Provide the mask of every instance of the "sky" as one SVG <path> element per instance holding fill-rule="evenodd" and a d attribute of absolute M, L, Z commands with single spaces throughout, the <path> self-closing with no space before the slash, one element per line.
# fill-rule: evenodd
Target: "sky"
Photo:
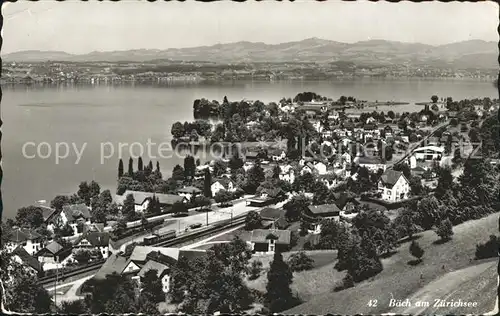
<path fill-rule="evenodd" d="M 2 10 L 4 21 L 2 54 L 25 50 L 54 50 L 77 54 L 82 54 L 94 51 L 105 51 L 139 49 L 161 49 L 200 46 L 241 41 L 261 42 L 272 44 L 301 40 L 313 37 L 350 43 L 364 40 L 379 39 L 406 42 L 416 42 L 437 45 L 472 39 L 498 41 L 498 6 L 495 2 L 476 3 L 442 2 L 416 3 L 404 1 L 398 4 L 383 2 L 375 3 L 366 1 L 348 2 L 330 1 L 324 2 L 308 1 L 284 2 L 268 1 L 240 3 L 225 1 L 217 3 L 181 2 L 154 2 L 123 0 L 117 3 L 93 1 L 89 2 L 73 1 L 58 2 L 57 1 L 28 2 L 4 3 Z"/>

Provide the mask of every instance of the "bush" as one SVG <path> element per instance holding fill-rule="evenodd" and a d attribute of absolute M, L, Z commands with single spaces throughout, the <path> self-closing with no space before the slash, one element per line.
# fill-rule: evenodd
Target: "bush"
<path fill-rule="evenodd" d="M 262 270 L 262 262 L 257 260 L 254 260 L 251 265 L 249 269 L 249 280 L 254 280 L 258 278 L 259 277 Z"/>
<path fill-rule="evenodd" d="M 450 240 L 454 233 L 453 232 L 453 226 L 450 220 L 448 219 L 444 219 L 446 220 L 441 221 L 435 230 L 436 234 L 442 239 L 440 240 L 446 241 Z"/>
<path fill-rule="evenodd" d="M 421 247 L 418 242 L 414 241 L 411 241 L 413 242 L 410 245 L 409 250 L 412 256 L 416 257 L 418 260 L 419 261 L 420 261 L 424 253 L 424 251 Z"/>
<path fill-rule="evenodd" d="M 499 244 L 499 238 L 498 237 L 494 235 L 490 235 L 490 239 L 486 242 L 481 244 L 482 243 L 476 245 L 475 259 L 479 260 L 480 259 L 492 258 L 498 256 Z"/>
<path fill-rule="evenodd" d="M 80 264 L 86 264 L 90 261 L 91 257 L 91 255 L 90 251 L 82 249 L 81 250 L 77 250 L 73 255 L 73 258 Z"/>
<path fill-rule="evenodd" d="M 349 288 L 354 287 L 354 281 L 353 276 L 349 273 L 347 273 L 345 277 L 343 279 L 343 289 L 345 289 Z"/>
<path fill-rule="evenodd" d="M 249 231 L 252 230 L 256 229 L 261 228 L 262 224 L 262 219 L 260 215 L 260 214 L 255 211 L 251 211 L 249 212 L 248 212 L 245 218 L 245 230 Z"/>
<path fill-rule="evenodd" d="M 292 255 L 291 255 L 288 261 L 288 264 L 292 272 L 299 271 L 303 271 L 312 269 L 313 267 L 314 260 L 305 254 L 305 252 L 301 251 Z"/>

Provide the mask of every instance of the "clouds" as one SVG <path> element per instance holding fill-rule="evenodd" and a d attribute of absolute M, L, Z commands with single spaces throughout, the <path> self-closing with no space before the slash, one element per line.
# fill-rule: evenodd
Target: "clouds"
<path fill-rule="evenodd" d="M 407 2 L 399 3 L 345 2 L 331 1 L 327 2 L 299 1 L 294 3 L 273 1 L 238 3 L 226 1 L 218 3 L 174 2 L 135 2 L 122 1 L 118 3 L 106 2 L 22 2 L 12 3 L 2 8 L 5 19 L 3 34 L 4 38 L 3 53 L 24 50 L 61 50 L 73 53 L 85 53 L 97 50 L 101 51 L 152 48 L 165 49 L 174 47 L 185 47 L 242 41 L 278 43 L 316 37 L 345 42 L 353 42 L 372 39 L 383 39 L 408 42 L 421 42 L 435 45 L 471 39 L 498 40 L 497 28 L 498 8 L 494 2 L 476 3 L 415 3 Z"/>

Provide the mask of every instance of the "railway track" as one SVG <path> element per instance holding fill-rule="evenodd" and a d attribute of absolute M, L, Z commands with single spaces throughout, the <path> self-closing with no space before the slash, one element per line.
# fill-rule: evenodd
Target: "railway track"
<path fill-rule="evenodd" d="M 192 242 L 216 233 L 235 227 L 244 223 L 246 214 L 235 216 L 232 220 L 226 220 L 219 222 L 208 228 L 187 234 L 181 235 L 175 238 L 151 244 L 150 246 L 164 247 L 181 246 L 188 242 Z M 70 271 L 65 273 L 61 272 L 57 277 L 58 280 L 64 280 L 68 278 L 80 275 L 85 273 L 99 270 L 106 260 L 100 260 L 100 261 L 92 263 L 84 267 Z M 38 283 L 43 286 L 56 282 L 56 274 L 51 276 L 43 277 L 38 279 Z"/>

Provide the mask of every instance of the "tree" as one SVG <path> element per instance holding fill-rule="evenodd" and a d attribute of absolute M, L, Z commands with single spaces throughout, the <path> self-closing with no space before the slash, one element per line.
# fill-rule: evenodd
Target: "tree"
<path fill-rule="evenodd" d="M 158 271 L 153 269 L 147 271 L 141 279 L 141 285 L 142 287 L 141 296 L 144 296 L 146 299 L 155 303 L 159 303 L 165 300 L 165 294 L 163 290 L 162 282 L 158 275 Z"/>
<path fill-rule="evenodd" d="M 450 168 L 438 168 L 437 172 L 438 176 L 438 182 L 437 186 L 435 190 L 435 195 L 437 198 L 441 198 L 445 193 L 448 190 L 452 189 L 454 184 L 453 183 L 453 176 Z"/>
<path fill-rule="evenodd" d="M 114 234 L 119 236 L 120 235 L 126 230 L 127 226 L 127 220 L 124 218 L 120 218 L 114 226 L 113 229 Z"/>
<path fill-rule="evenodd" d="M 124 172 L 124 168 L 123 161 L 120 157 L 118 168 L 118 179 L 122 177 Z"/>
<path fill-rule="evenodd" d="M 98 198 L 98 197 L 100 193 L 100 188 L 99 184 L 95 181 L 93 179 L 89 185 L 89 191 L 91 202 L 93 198 L 94 199 Z"/>
<path fill-rule="evenodd" d="M 79 264 L 86 264 L 90 261 L 91 255 L 89 251 L 84 249 L 81 249 L 74 252 L 73 257 Z"/>
<path fill-rule="evenodd" d="M 259 163 L 256 163 L 253 167 L 248 170 L 246 182 L 244 187 L 245 191 L 249 194 L 254 194 L 260 185 L 265 179 L 265 175 L 263 170 Z"/>
<path fill-rule="evenodd" d="M 81 182 L 79 186 L 79 191 L 78 189 L 77 195 L 84 201 L 87 206 L 90 206 L 91 198 L 90 188 L 86 181 L 85 182 Z"/>
<path fill-rule="evenodd" d="M 154 194 L 153 196 L 148 204 L 147 209 L 147 213 L 152 214 L 157 214 L 161 213 L 161 205 L 159 199 Z"/>
<path fill-rule="evenodd" d="M 128 175 L 129 177 L 133 177 L 134 175 L 133 162 L 133 158 L 131 157 L 129 158 L 128 167 Z"/>
<path fill-rule="evenodd" d="M 143 167 L 143 162 L 142 157 L 139 157 L 138 160 L 138 171 L 142 171 L 144 170 Z"/>
<path fill-rule="evenodd" d="M 193 201 L 194 207 L 200 207 L 200 209 L 206 209 L 208 212 L 212 203 L 211 204 L 211 199 L 202 195 L 201 195 L 194 197 Z"/>
<path fill-rule="evenodd" d="M 181 122 L 176 122 L 172 125 L 171 132 L 172 136 L 175 138 L 180 138 L 184 136 L 185 135 L 185 131 L 184 126 Z"/>
<path fill-rule="evenodd" d="M 204 195 L 209 198 L 213 197 L 212 196 L 212 192 L 211 187 L 212 184 L 211 175 L 209 168 L 207 168 L 205 169 L 204 182 Z"/>
<path fill-rule="evenodd" d="M 133 195 L 132 194 L 128 194 L 125 199 L 123 203 L 122 212 L 123 216 L 127 219 L 131 218 L 135 212 L 135 200 Z"/>
<path fill-rule="evenodd" d="M 178 201 L 179 202 L 175 202 L 172 206 L 172 211 L 173 213 L 178 215 L 183 214 L 187 214 L 188 212 L 188 210 L 185 204 L 185 203 Z"/>
<path fill-rule="evenodd" d="M 437 103 L 437 102 L 439 99 L 440 98 L 436 95 L 434 95 L 431 97 L 432 103 Z"/>
<path fill-rule="evenodd" d="M 219 177 L 226 173 L 227 165 L 224 161 L 220 160 L 215 160 L 213 167 L 213 172 L 215 176 L 215 177 Z"/>
<path fill-rule="evenodd" d="M 426 196 L 418 202 L 417 207 L 419 218 L 418 222 L 421 227 L 425 229 L 430 229 L 439 222 L 443 214 L 438 201 L 434 196 Z"/>
<path fill-rule="evenodd" d="M 254 280 L 258 279 L 262 270 L 262 262 L 258 260 L 253 260 L 250 267 L 248 272 L 249 278 L 249 280 Z"/>
<path fill-rule="evenodd" d="M 288 261 L 288 264 L 292 272 L 299 271 L 311 270 L 313 267 L 314 260 L 309 257 L 305 252 L 301 251 L 291 255 Z"/>
<path fill-rule="evenodd" d="M 39 314 L 50 313 L 50 308 L 52 304 L 49 293 L 39 284 L 36 277 L 27 271 L 26 271 L 24 267 L 12 264 L 13 260 L 9 259 L 3 264 L 8 264 L 10 270 L 15 274 L 12 281 L 6 279 L 7 275 L 2 277 L 4 293 L 5 304 L 5 308 L 10 311 L 14 311 L 20 313 L 37 313 Z M 2 261 L 6 260 L 4 257 Z M 6 271 L 3 268 L 2 271 Z"/>
<path fill-rule="evenodd" d="M 407 207 L 405 207 L 398 215 L 394 220 L 394 226 L 396 229 L 400 238 L 407 236 L 411 240 L 414 234 L 418 232 L 418 227 L 416 224 L 415 214 L 413 210 Z"/>
<path fill-rule="evenodd" d="M 262 219 L 260 215 L 260 214 L 255 211 L 252 211 L 248 212 L 245 218 L 245 230 L 249 231 L 252 230 L 257 229 L 262 227 Z"/>
<path fill-rule="evenodd" d="M 180 181 L 184 180 L 184 170 L 180 165 L 176 165 L 173 169 L 172 175 L 172 179 L 177 180 L 175 181 Z"/>
<path fill-rule="evenodd" d="M 437 235 L 441 238 L 442 241 L 446 241 L 450 240 L 453 235 L 453 226 L 451 222 L 447 217 L 446 219 L 442 220 L 437 226 L 435 231 Z"/>
<path fill-rule="evenodd" d="M 57 211 L 61 211 L 64 205 L 70 204 L 69 201 L 69 197 L 64 195 L 58 195 L 51 201 L 50 206 L 53 208 Z"/>
<path fill-rule="evenodd" d="M 160 165 L 158 160 L 156 163 L 156 172 L 158 173 L 162 172 L 160 170 Z"/>
<path fill-rule="evenodd" d="M 16 222 L 18 226 L 32 228 L 36 228 L 42 225 L 44 222 L 43 214 L 41 208 L 34 206 L 24 207 L 20 208 L 17 212 L 16 218 Z"/>
<path fill-rule="evenodd" d="M 292 272 L 287 264 L 283 260 L 282 254 L 278 251 L 276 251 L 267 276 L 268 282 L 266 286 L 266 293 L 264 297 L 265 304 L 271 313 L 280 312 L 290 308 L 294 305 L 295 301 L 290 286 L 292 282 L 293 276 Z"/>
<path fill-rule="evenodd" d="M 214 200 L 222 206 L 227 205 L 227 202 L 231 201 L 233 197 L 232 193 L 226 190 L 219 190 L 215 195 Z"/>
<path fill-rule="evenodd" d="M 61 307 L 59 308 L 58 313 L 63 314 L 69 314 L 74 315 L 83 314 L 87 314 L 89 313 L 87 305 L 86 305 L 84 300 L 77 300 L 75 301 L 64 301 L 61 303 Z"/>
<path fill-rule="evenodd" d="M 194 156 L 188 155 L 184 158 L 184 172 L 186 179 L 193 178 L 194 178 L 196 169 Z"/>
<path fill-rule="evenodd" d="M 301 194 L 296 196 L 295 196 L 288 202 L 282 207 L 285 211 L 285 215 L 287 219 L 291 222 L 296 221 L 300 219 L 302 214 L 307 208 L 311 203 L 311 202 L 305 195 Z"/>
<path fill-rule="evenodd" d="M 388 111 L 387 115 L 392 119 L 396 118 L 395 117 L 395 113 L 391 110 L 389 111 Z"/>
<path fill-rule="evenodd" d="M 410 245 L 409 250 L 412 256 L 414 256 L 417 260 L 419 262 L 423 261 L 422 260 L 422 256 L 424 255 L 424 251 L 421 247 L 417 241 L 412 241 L 412 243 Z"/>

